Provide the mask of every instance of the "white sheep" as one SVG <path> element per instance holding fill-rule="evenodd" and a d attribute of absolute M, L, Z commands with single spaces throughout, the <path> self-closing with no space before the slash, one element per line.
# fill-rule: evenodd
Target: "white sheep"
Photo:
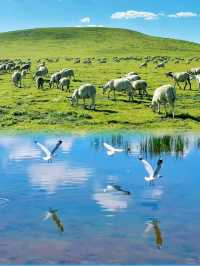
<path fill-rule="evenodd" d="M 116 91 L 121 92 L 126 92 L 129 98 L 129 100 L 132 99 L 133 101 L 133 88 L 131 83 L 128 79 L 124 78 L 120 78 L 122 79 L 118 79 L 112 80 L 106 83 L 103 87 L 103 93 L 104 95 L 106 91 L 109 90 L 108 93 L 108 99 L 110 98 L 110 94 L 112 90 L 114 95 L 114 100 L 116 100 L 116 95 L 115 93 Z"/>
<path fill-rule="evenodd" d="M 200 68 L 192 68 L 190 71 L 191 74 L 195 75 L 199 75 L 200 73 Z"/>
<path fill-rule="evenodd" d="M 25 78 L 27 74 L 27 70 L 23 69 L 21 72 L 22 78 Z"/>
<path fill-rule="evenodd" d="M 133 81 L 139 80 L 142 78 L 138 75 L 126 75 L 125 78 L 132 82 Z"/>
<path fill-rule="evenodd" d="M 155 68 L 164 68 L 165 67 L 165 63 L 163 62 L 161 62 L 157 64 Z"/>
<path fill-rule="evenodd" d="M 130 72 L 125 75 L 126 76 L 138 75 L 138 73 L 134 72 Z"/>
<path fill-rule="evenodd" d="M 145 67 L 149 66 L 148 65 L 148 63 L 146 62 L 143 63 L 139 65 L 141 66 L 139 66 L 140 68 Z"/>
<path fill-rule="evenodd" d="M 49 84 L 50 86 L 49 82 L 50 84 L 50 80 L 48 79 L 43 78 L 43 77 L 40 76 L 36 78 L 36 85 L 38 89 L 43 89 L 44 88 L 44 84 L 46 83 Z"/>
<path fill-rule="evenodd" d="M 70 90 L 70 79 L 63 77 L 65 78 L 61 78 L 59 82 L 59 88 L 60 86 L 61 90 L 64 90 L 64 87 L 67 87 L 67 90 L 71 91 Z"/>
<path fill-rule="evenodd" d="M 33 78 L 34 79 L 37 77 L 42 76 L 40 77 L 44 77 L 48 75 L 48 68 L 45 66 L 40 66 L 39 68 L 34 75 Z"/>
<path fill-rule="evenodd" d="M 21 89 L 21 86 L 22 76 L 20 71 L 15 71 L 12 75 L 12 80 L 14 84 L 16 87 L 20 87 Z"/>
<path fill-rule="evenodd" d="M 75 77 L 75 75 L 73 70 L 71 69 L 62 69 L 64 70 L 60 71 L 61 77 L 64 78 L 65 77 L 71 79 L 73 76 L 73 80 Z"/>
<path fill-rule="evenodd" d="M 165 74 L 167 75 L 165 76 L 173 78 L 175 82 L 175 86 L 178 85 L 180 89 L 182 87 L 179 84 L 179 82 L 185 82 L 184 91 L 186 88 L 188 84 L 190 87 L 190 91 L 191 89 L 190 74 L 187 72 L 179 72 L 175 73 L 171 72 L 169 72 Z"/>
<path fill-rule="evenodd" d="M 196 80 L 198 87 L 200 93 L 200 74 L 196 75 L 192 75 L 190 76 L 191 80 L 194 79 Z"/>
<path fill-rule="evenodd" d="M 58 85 L 61 78 L 61 73 L 59 72 L 55 72 L 57 73 L 52 74 L 50 80 L 49 85 L 50 83 L 50 89 L 53 85 L 54 88 L 55 83 L 58 89 Z"/>
<path fill-rule="evenodd" d="M 148 95 L 147 90 L 148 85 L 146 81 L 144 80 L 137 80 L 132 82 L 131 82 L 133 89 L 134 92 L 138 91 L 140 96 L 141 94 L 143 98 L 144 95 Z"/>
<path fill-rule="evenodd" d="M 176 97 L 176 91 L 175 86 L 169 85 L 163 85 L 155 90 L 152 101 L 151 106 L 151 107 L 154 112 L 158 111 L 156 112 L 160 113 L 160 105 L 162 104 L 164 105 L 166 116 L 167 114 L 166 106 L 169 105 L 171 109 L 173 118 L 174 118 L 175 114 L 174 112 Z"/>
<path fill-rule="evenodd" d="M 72 95 L 71 100 L 72 105 L 77 104 L 78 104 L 79 99 L 83 99 L 84 103 L 84 107 L 85 105 L 85 100 L 87 99 L 91 99 L 92 101 L 92 102 L 90 106 L 91 109 L 93 105 L 94 110 L 95 108 L 96 91 L 95 85 L 94 87 L 92 84 L 84 84 L 86 85 L 82 85 L 79 89 L 75 89 Z"/>

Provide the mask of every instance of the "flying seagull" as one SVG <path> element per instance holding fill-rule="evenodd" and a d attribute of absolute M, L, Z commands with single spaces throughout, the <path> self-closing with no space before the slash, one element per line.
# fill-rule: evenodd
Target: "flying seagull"
<path fill-rule="evenodd" d="M 143 178 L 148 182 L 150 182 L 150 184 L 153 184 L 156 179 L 161 178 L 161 175 L 160 177 L 159 173 L 162 167 L 163 161 L 164 160 L 160 159 L 157 162 L 157 166 L 155 170 L 153 168 L 147 161 L 142 158 L 139 158 L 139 159 L 143 164 L 149 176 Z"/>
<path fill-rule="evenodd" d="M 104 192 L 121 192 L 127 195 L 129 195 L 132 193 L 129 191 L 125 191 L 127 190 L 122 189 L 122 187 L 118 185 L 110 184 L 111 185 L 107 185 L 107 186 L 104 190 Z"/>
<path fill-rule="evenodd" d="M 55 154 L 55 153 L 59 147 L 62 143 L 62 142 L 63 141 L 59 140 L 56 145 L 51 152 L 42 144 L 37 141 L 35 141 L 35 144 L 39 146 L 41 150 L 45 153 L 45 154 L 47 156 L 43 157 L 43 160 L 50 162 L 51 162 Z"/>
<path fill-rule="evenodd" d="M 119 152 L 123 152 L 123 149 L 119 149 L 115 148 L 112 146 L 104 142 L 103 145 L 107 151 L 107 155 L 111 156 L 118 152 L 119 154 Z"/>

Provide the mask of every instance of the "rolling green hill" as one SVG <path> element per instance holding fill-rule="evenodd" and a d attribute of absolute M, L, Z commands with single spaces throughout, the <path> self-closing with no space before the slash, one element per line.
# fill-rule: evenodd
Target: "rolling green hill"
<path fill-rule="evenodd" d="M 93 56 L 138 55 L 159 55 L 182 56 L 192 56 L 199 55 L 200 51 L 200 44 L 184 41 L 149 36 L 138 32 L 124 29 L 110 28 L 42 28 L 40 29 L 36 29 L 16 31 L 4 33 L 0 33 L 0 57 L 28 57 L 35 58 L 47 56 L 81 56 L 79 57 L 88 56 Z"/>

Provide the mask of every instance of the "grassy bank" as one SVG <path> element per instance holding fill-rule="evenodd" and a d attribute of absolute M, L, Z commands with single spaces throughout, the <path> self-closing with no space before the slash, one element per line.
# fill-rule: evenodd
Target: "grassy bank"
<path fill-rule="evenodd" d="M 0 74 L 0 124 L 2 130 L 26 130 L 30 131 L 41 130 L 58 130 L 79 132 L 105 130 L 174 130 L 198 130 L 200 119 L 200 96 L 195 82 L 192 83 L 193 91 L 177 89 L 176 117 L 173 121 L 170 117 L 166 118 L 162 115 L 154 114 L 149 107 L 154 89 L 161 85 L 173 82 L 165 77 L 164 73 L 168 71 L 183 71 L 193 67 L 200 66 L 200 62 L 194 62 L 188 65 L 185 60 L 177 64 L 171 61 L 164 69 L 156 69 L 151 62 L 145 70 L 138 67 L 141 62 L 133 61 L 123 61 L 116 63 L 111 60 L 112 56 L 136 56 L 143 57 L 149 55 L 160 55 L 189 58 L 200 54 L 200 45 L 188 42 L 152 37 L 139 33 L 121 29 L 69 28 L 67 29 L 42 29 L 13 32 L 0 34 L 0 58 L 29 58 L 33 61 L 32 72 L 34 72 L 37 65 L 36 61 L 40 58 L 59 58 L 59 62 L 47 63 L 50 73 L 66 68 L 74 68 L 76 75 L 76 81 L 71 83 L 71 91 L 84 83 L 91 83 L 97 86 L 97 111 L 85 110 L 83 106 L 71 107 L 68 97 L 72 94 L 53 89 L 37 90 L 30 74 L 24 79 L 22 88 L 15 88 L 11 82 L 11 74 Z M 133 103 L 129 103 L 125 95 L 118 95 L 118 101 L 109 100 L 102 93 L 102 85 L 111 79 L 120 77 L 131 71 L 137 71 L 149 84 L 149 97 L 142 99 L 136 96 Z M 96 57 L 92 65 L 80 64 L 75 64 L 71 61 L 66 61 L 64 57 L 79 57 L 83 59 L 87 57 Z M 104 64 L 99 64 L 96 59 L 103 57 L 108 58 L 108 62 Z"/>

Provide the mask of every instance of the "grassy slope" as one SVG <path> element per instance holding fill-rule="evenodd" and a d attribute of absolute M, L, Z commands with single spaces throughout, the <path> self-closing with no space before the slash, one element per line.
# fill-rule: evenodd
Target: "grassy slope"
<path fill-rule="evenodd" d="M 156 70 L 153 64 L 150 64 L 147 69 L 138 69 L 138 62 L 134 61 L 114 63 L 111 60 L 106 64 L 101 65 L 97 63 L 90 65 L 79 64 L 75 65 L 71 62 L 64 61 L 64 56 L 74 56 L 84 58 L 89 56 L 102 57 L 106 57 L 132 55 L 138 56 L 155 55 L 160 55 L 181 56 L 186 58 L 200 54 L 200 45 L 188 42 L 152 37 L 133 31 L 118 29 L 92 28 L 54 28 L 52 29 L 45 29 L 27 30 L 0 34 L 0 58 L 30 58 L 34 61 L 33 71 L 36 67 L 35 59 L 49 57 L 61 57 L 59 63 L 49 63 L 48 65 L 51 73 L 65 67 L 73 68 L 77 74 L 77 82 L 72 82 L 73 89 L 85 82 L 90 82 L 96 85 L 98 90 L 97 105 L 97 111 L 92 111 L 84 110 L 82 107 L 72 108 L 65 98 L 71 94 L 54 89 L 42 91 L 38 91 L 35 87 L 30 75 L 24 80 L 24 88 L 20 89 L 14 88 L 10 81 L 10 74 L 0 75 L 0 120 L 1 128 L 10 129 L 28 129 L 26 130 L 43 129 L 85 130 L 94 129 L 145 129 L 158 129 L 162 128 L 181 129 L 199 129 L 199 124 L 195 119 L 200 117 L 200 97 L 197 92 L 196 84 L 193 83 L 193 92 L 178 90 L 177 113 L 179 115 L 184 114 L 192 116 L 184 120 L 179 117 L 174 120 L 154 114 L 149 108 L 150 98 L 142 100 L 140 98 L 136 98 L 134 103 L 125 103 L 126 97 L 120 96 L 118 102 L 108 101 L 102 94 L 101 86 L 110 79 L 120 77 L 126 73 L 132 71 L 138 71 L 144 79 L 148 80 L 150 96 L 152 96 L 154 89 L 159 86 L 171 82 L 165 77 L 164 73 L 169 70 L 181 71 L 187 69 L 189 66 L 183 63 L 176 65 L 170 62 L 165 69 Z M 198 66 L 198 63 L 193 63 L 189 67 Z M 91 115 L 91 120 L 84 115 Z"/>

